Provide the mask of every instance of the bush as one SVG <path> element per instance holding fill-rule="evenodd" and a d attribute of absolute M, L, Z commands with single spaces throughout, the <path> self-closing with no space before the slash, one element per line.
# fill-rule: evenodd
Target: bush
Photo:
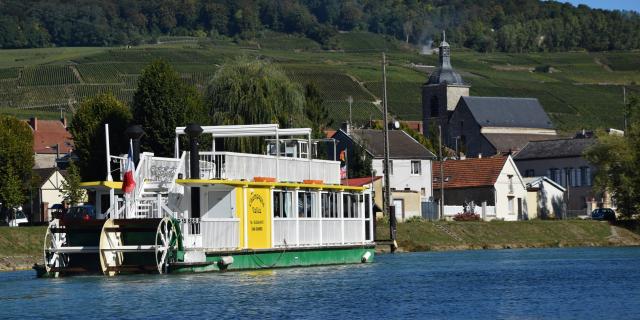
<path fill-rule="evenodd" d="M 406 223 L 419 223 L 424 221 L 424 219 L 420 216 L 413 216 L 403 221 Z"/>
<path fill-rule="evenodd" d="M 480 215 L 472 212 L 463 212 L 465 213 L 460 213 L 456 214 L 453 218 L 454 221 L 479 221 L 480 219 Z"/>

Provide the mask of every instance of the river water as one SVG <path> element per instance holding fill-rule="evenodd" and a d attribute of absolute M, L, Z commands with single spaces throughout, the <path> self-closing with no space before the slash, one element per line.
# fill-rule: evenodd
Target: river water
<path fill-rule="evenodd" d="M 36 279 L 33 271 L 0 273 L 0 319 L 37 318 L 80 319 L 104 318 L 157 319 L 181 318 L 234 319 L 240 318 L 263 319 L 301 318 L 328 319 L 440 319 L 444 318 L 467 319 L 640 319 L 640 248 L 565 248 L 559 249 L 535 249 L 408 253 L 376 256 L 376 262 L 371 264 L 237 272 L 163 276 L 145 275 L 108 278 L 95 276 L 54 279 Z"/>

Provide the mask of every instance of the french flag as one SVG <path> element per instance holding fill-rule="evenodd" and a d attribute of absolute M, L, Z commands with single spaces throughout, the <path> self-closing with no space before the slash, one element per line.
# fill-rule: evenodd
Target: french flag
<path fill-rule="evenodd" d="M 134 177 L 135 164 L 134 164 L 132 156 L 133 154 L 133 149 L 130 141 L 130 146 L 129 150 L 124 174 L 123 176 L 122 189 L 124 193 L 130 193 L 134 190 L 136 183 Z"/>

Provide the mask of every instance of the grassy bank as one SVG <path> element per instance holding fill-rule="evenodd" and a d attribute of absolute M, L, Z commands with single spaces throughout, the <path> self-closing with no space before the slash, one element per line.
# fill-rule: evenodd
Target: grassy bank
<path fill-rule="evenodd" d="M 0 227 L 0 271 L 14 270 L 19 269 L 27 269 L 37 262 L 41 262 L 42 258 L 43 243 L 46 227 L 42 226 L 36 227 L 22 227 L 16 228 L 4 227 Z"/>
<path fill-rule="evenodd" d="M 640 236 L 622 227 L 611 226 L 607 223 L 587 220 L 547 221 L 535 220 L 520 222 L 432 222 L 424 221 L 408 223 L 399 223 L 398 228 L 398 243 L 402 251 L 454 250 L 477 249 L 522 248 L 577 246 L 640 245 Z M 0 271 L 28 269 L 36 262 L 41 263 L 43 244 L 46 227 L 22 227 L 18 228 L 0 227 Z M 388 239 L 389 229 L 387 224 L 379 223 L 377 227 L 377 240 Z M 627 228 L 640 231 L 637 223 L 629 226 L 622 224 Z M 381 250 L 388 247 L 380 246 Z"/>
<path fill-rule="evenodd" d="M 491 222 L 429 222 L 425 221 L 398 224 L 397 241 L 401 250 L 408 251 L 482 249 L 545 247 L 580 246 L 640 245 L 640 236 L 622 228 L 611 226 L 605 222 L 582 220 L 552 221 L 532 220 L 534 221 L 510 222 L 499 221 Z M 387 224 L 378 224 L 376 238 L 381 239 L 387 239 L 389 233 Z"/>

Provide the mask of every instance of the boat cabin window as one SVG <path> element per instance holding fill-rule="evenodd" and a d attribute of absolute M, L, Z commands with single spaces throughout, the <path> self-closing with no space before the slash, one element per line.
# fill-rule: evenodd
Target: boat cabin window
<path fill-rule="evenodd" d="M 338 209 L 338 202 L 339 194 L 335 192 L 323 192 L 321 195 L 321 202 L 322 218 L 339 218 Z"/>
<path fill-rule="evenodd" d="M 274 217 L 281 218 L 294 218 L 293 211 L 293 196 L 291 191 L 287 191 L 275 190 L 273 193 L 273 211 Z"/>
<path fill-rule="evenodd" d="M 201 200 L 203 204 L 202 205 L 206 210 L 206 211 L 201 218 L 233 218 L 235 214 L 235 205 L 236 201 L 235 196 L 235 192 L 232 190 L 212 190 L 205 193 L 205 196 Z"/>
<path fill-rule="evenodd" d="M 363 195 L 359 194 L 343 193 L 343 218 L 360 218 L 360 205 L 363 201 Z"/>
<path fill-rule="evenodd" d="M 301 218 L 314 218 L 318 216 L 316 207 L 317 199 L 317 192 L 302 191 L 298 191 L 298 216 Z"/>

